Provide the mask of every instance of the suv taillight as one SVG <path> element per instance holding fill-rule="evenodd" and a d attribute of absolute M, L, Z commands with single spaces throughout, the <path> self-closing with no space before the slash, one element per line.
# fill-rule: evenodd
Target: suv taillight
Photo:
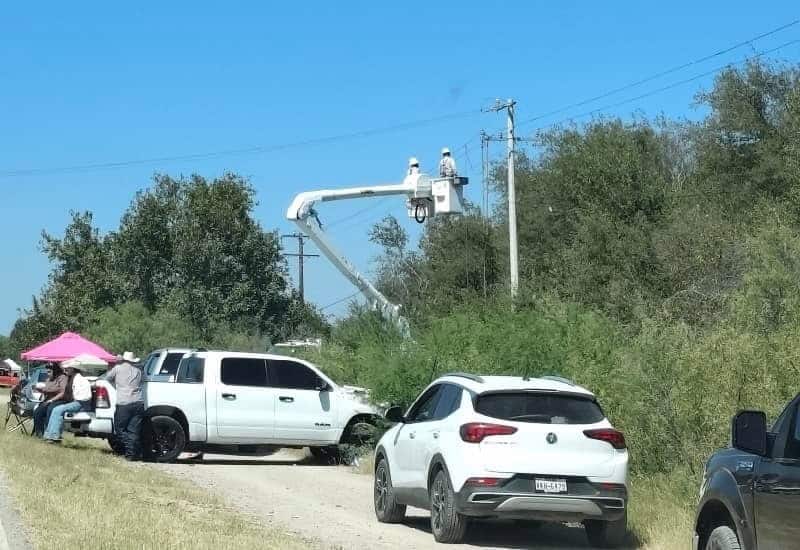
<path fill-rule="evenodd" d="M 584 433 L 586 437 L 606 442 L 610 444 L 616 449 L 626 449 L 626 443 L 624 435 L 620 431 L 609 428 L 602 428 L 600 429 L 585 430 Z"/>
<path fill-rule="evenodd" d="M 95 389 L 95 408 L 110 408 L 110 403 L 108 391 L 105 387 L 97 386 Z"/>
<path fill-rule="evenodd" d="M 471 443 L 480 443 L 485 437 L 499 435 L 509 435 L 513 434 L 517 431 L 517 427 L 496 424 L 484 423 L 468 423 L 461 426 L 460 430 L 460 434 L 463 441 Z"/>

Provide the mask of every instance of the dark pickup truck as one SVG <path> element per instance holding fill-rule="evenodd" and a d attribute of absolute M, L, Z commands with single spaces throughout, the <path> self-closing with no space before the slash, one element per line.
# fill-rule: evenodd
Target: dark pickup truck
<path fill-rule="evenodd" d="M 695 550 L 777 550 L 800 549 L 800 418 L 798 418 L 800 399 L 799 394 L 789 404 L 768 432 L 766 424 L 766 414 L 758 411 L 741 411 L 732 419 L 732 448 L 721 450 L 712 455 L 705 468 L 695 525 L 694 546 Z"/>

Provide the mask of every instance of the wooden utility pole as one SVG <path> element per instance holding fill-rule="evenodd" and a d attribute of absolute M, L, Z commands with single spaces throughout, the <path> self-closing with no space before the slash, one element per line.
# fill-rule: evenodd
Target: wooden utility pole
<path fill-rule="evenodd" d="M 287 257 L 298 257 L 298 267 L 299 291 L 301 300 L 304 304 L 304 259 L 308 257 L 319 257 L 319 254 L 308 254 L 304 253 L 304 242 L 308 237 L 300 233 L 296 233 L 292 234 L 286 234 L 281 236 L 281 238 L 290 238 L 297 239 L 298 243 L 298 253 L 284 253 L 283 255 Z"/>

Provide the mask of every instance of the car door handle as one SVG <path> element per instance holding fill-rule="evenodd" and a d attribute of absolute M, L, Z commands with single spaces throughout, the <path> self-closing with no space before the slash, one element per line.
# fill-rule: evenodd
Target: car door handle
<path fill-rule="evenodd" d="M 769 485 L 777 484 L 780 480 L 780 476 L 776 474 L 765 474 L 757 478 L 757 481 L 762 484 Z"/>
<path fill-rule="evenodd" d="M 294 401 L 294 399 L 293 397 L 285 396 L 280 396 L 279 399 L 280 401 L 290 403 Z"/>
<path fill-rule="evenodd" d="M 226 393 L 222 393 L 221 395 L 223 399 L 230 400 L 235 400 L 236 398 L 236 394 Z"/>
<path fill-rule="evenodd" d="M 415 432 L 410 432 L 409 434 L 409 438 L 412 439 L 416 438 L 415 437 Z"/>
<path fill-rule="evenodd" d="M 433 433 L 433 437 L 438 439 L 440 434 L 440 432 L 438 431 L 434 431 Z"/>

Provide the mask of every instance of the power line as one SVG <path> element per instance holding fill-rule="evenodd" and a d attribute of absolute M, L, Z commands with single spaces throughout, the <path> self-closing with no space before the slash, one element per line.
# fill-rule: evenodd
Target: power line
<path fill-rule="evenodd" d="M 4 178 L 31 175 L 41 175 L 61 173 L 78 173 L 92 170 L 121 168 L 129 166 L 193 160 L 200 160 L 240 155 L 263 154 L 311 146 L 322 145 L 339 141 L 368 137 L 385 133 L 395 132 L 435 124 L 446 121 L 474 116 L 480 114 L 481 110 L 472 110 L 442 115 L 431 118 L 393 125 L 330 136 L 280 144 L 189 154 L 99 163 L 90 163 L 77 165 L 48 168 L 36 168 L 9 170 L 0 171 L 0 178 Z"/>
<path fill-rule="evenodd" d="M 747 62 L 772 53 L 788 46 L 795 44 L 800 43 L 800 39 L 796 39 L 784 43 L 775 47 L 744 58 L 739 61 L 730 63 L 685 79 L 672 83 L 656 89 L 621 101 L 568 117 L 547 125 L 536 128 L 538 130 L 555 127 L 564 122 L 584 117 L 621 106 L 686 84 Z"/>
<path fill-rule="evenodd" d="M 516 125 L 521 126 L 571 109 L 591 103 L 629 89 L 715 58 L 745 46 L 750 45 L 754 42 L 785 30 L 800 23 L 800 18 L 783 25 L 697 59 L 661 71 L 657 73 L 603 93 L 535 116 L 522 121 Z M 458 148 L 464 147 L 480 137 L 479 133 L 473 136 Z M 575 116 L 577 117 L 586 116 L 585 114 Z M 784 44 L 775 49 L 788 45 Z M 641 97 L 628 100 L 632 101 Z M 595 110 L 588 113 L 592 114 Z"/>
<path fill-rule="evenodd" d="M 594 102 L 663 77 L 704 62 L 751 44 L 756 41 L 775 34 L 800 23 L 800 18 L 786 24 L 708 55 L 667 69 L 636 81 L 581 101 L 567 105 L 522 121 L 519 125 L 530 123 L 562 112 Z"/>
<path fill-rule="evenodd" d="M 391 214 L 396 207 L 393 206 L 383 211 L 377 216 L 371 216 L 363 220 L 355 221 L 344 226 L 340 227 L 340 231 L 345 231 L 354 227 L 371 223 L 375 223 L 378 221 Z"/>
<path fill-rule="evenodd" d="M 359 210 L 354 213 L 335 220 L 326 224 L 326 228 L 329 229 L 347 221 L 351 221 L 363 214 L 367 212 L 376 208 L 382 204 L 384 204 L 392 197 L 386 197 L 382 199 L 373 203 Z"/>
<path fill-rule="evenodd" d="M 320 308 L 320 311 L 323 311 L 341 303 L 352 298 L 361 293 L 361 289 L 347 296 L 329 304 Z"/>

